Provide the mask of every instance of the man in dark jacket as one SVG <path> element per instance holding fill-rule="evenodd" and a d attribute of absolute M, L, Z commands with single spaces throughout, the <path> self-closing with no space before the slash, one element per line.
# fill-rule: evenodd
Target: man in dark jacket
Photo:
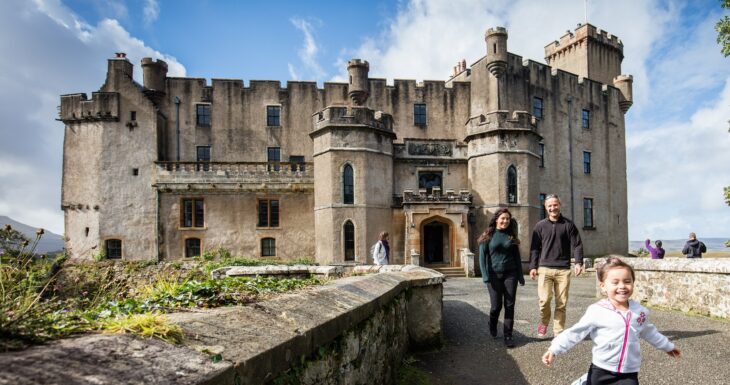
<path fill-rule="evenodd" d="M 536 224 L 533 231 L 530 252 L 530 278 L 534 280 L 538 276 L 538 294 L 541 320 L 537 332 L 539 339 L 547 336 L 547 329 L 551 316 L 551 307 L 552 297 L 555 296 L 555 305 L 553 331 L 555 336 L 565 329 L 566 308 L 570 283 L 571 269 L 571 256 L 575 257 L 575 276 L 580 275 L 582 271 L 583 253 L 582 243 L 578 230 L 573 222 L 561 215 L 560 210 L 561 202 L 557 195 L 551 194 L 546 197 L 545 206 L 548 216 Z"/>
<path fill-rule="evenodd" d="M 688 257 L 686 258 L 702 258 L 702 253 L 706 251 L 706 247 L 704 243 L 696 239 L 696 234 L 692 232 L 689 235 L 688 240 L 683 248 L 682 253 Z"/>

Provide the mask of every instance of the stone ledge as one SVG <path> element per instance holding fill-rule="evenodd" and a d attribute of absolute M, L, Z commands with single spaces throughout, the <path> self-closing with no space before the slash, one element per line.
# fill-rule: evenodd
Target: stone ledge
<path fill-rule="evenodd" d="M 730 259 L 726 258 L 700 258 L 696 259 L 690 258 L 666 258 L 659 260 L 655 260 L 644 258 L 621 258 L 627 263 L 633 266 L 635 270 L 650 271 L 681 272 L 715 274 L 730 274 Z M 596 259 L 596 264 L 602 263 L 603 259 Z"/>
<path fill-rule="evenodd" d="M 0 354 L 0 384 L 26 385 L 37 384 L 54 385 L 97 384 L 196 384 L 200 385 L 233 384 L 234 374 L 233 365 L 228 362 L 213 363 L 207 355 L 183 347 L 172 345 L 156 339 L 143 339 L 127 335 L 111 335 L 95 334 L 77 338 L 65 339 L 48 345 L 33 347 L 23 351 Z"/>

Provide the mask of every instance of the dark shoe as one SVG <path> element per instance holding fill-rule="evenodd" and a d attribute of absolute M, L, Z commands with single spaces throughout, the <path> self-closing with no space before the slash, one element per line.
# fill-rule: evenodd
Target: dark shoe
<path fill-rule="evenodd" d="M 494 318 L 490 318 L 489 323 L 489 331 L 491 336 L 493 337 L 497 337 L 497 328 L 498 320 Z"/>
<path fill-rule="evenodd" d="M 506 335 L 504 337 L 504 343 L 507 348 L 514 348 L 515 346 L 514 340 L 512 336 Z"/>

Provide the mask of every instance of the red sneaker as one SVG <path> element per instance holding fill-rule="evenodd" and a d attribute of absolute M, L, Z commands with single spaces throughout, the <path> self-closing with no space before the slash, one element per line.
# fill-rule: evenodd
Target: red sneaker
<path fill-rule="evenodd" d="M 540 338 L 545 338 L 547 334 L 547 325 L 539 324 L 537 330 L 537 337 Z"/>

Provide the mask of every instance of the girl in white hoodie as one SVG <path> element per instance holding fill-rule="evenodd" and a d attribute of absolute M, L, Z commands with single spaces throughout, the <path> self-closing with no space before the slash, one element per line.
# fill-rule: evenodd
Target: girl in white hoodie
<path fill-rule="evenodd" d="M 565 352 L 589 335 L 593 343 L 592 362 L 587 375 L 587 385 L 615 384 L 626 385 L 638 384 L 638 374 L 640 366 L 640 337 L 655 347 L 666 352 L 673 357 L 679 357 L 681 353 L 667 337 L 658 332 L 655 326 L 648 321 L 649 311 L 638 303 L 629 299 L 633 292 L 633 285 L 635 278 L 633 268 L 617 257 L 611 256 L 596 270 L 601 289 L 606 293 L 608 298 L 591 305 L 579 322 L 564 331 L 554 338 L 547 352 L 543 355 L 542 360 L 547 366 L 551 365 L 556 356 Z"/>

